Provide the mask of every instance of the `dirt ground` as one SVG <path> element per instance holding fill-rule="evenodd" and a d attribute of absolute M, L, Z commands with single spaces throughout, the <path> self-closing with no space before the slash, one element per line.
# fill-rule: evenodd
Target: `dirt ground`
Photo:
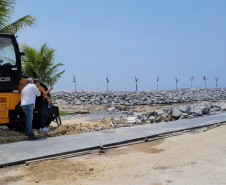
<path fill-rule="evenodd" d="M 34 130 L 35 135 L 39 137 L 39 138 L 46 137 L 52 137 L 64 135 L 78 134 L 79 133 L 96 131 L 100 130 L 104 130 L 112 128 L 111 122 L 113 121 L 113 118 L 105 118 L 100 120 L 94 121 L 87 121 L 88 117 L 79 117 L 81 118 L 77 118 L 68 120 L 62 120 L 62 125 L 58 127 L 56 123 L 54 122 L 51 123 L 50 132 L 46 133 L 40 133 L 39 130 Z M 25 136 L 23 132 L 19 132 L 14 130 L 10 130 L 5 126 L 0 126 L 0 144 L 15 142 L 21 141 L 30 139 L 26 136 Z M 84 105 L 80 106 L 76 105 L 77 106 L 69 105 L 59 105 L 60 109 L 71 113 L 82 113 L 86 114 L 90 111 L 97 110 L 105 110 L 109 107 L 105 106 L 98 106 Z M 136 112 L 141 113 L 152 111 L 159 108 L 165 107 L 167 106 L 151 106 L 144 105 L 140 106 L 117 106 L 116 108 L 120 110 L 124 110 L 128 111 L 128 110 Z"/>
<path fill-rule="evenodd" d="M 102 105 L 80 105 L 62 104 L 58 104 L 59 109 L 67 112 L 70 113 L 85 114 L 91 112 L 89 111 L 100 110 L 105 110 L 112 106 Z M 153 111 L 156 109 L 160 109 L 165 107 L 169 107 L 169 105 L 158 105 L 152 104 L 154 105 L 147 105 L 131 106 L 115 105 L 114 107 L 119 110 L 124 111 L 132 111 L 142 113 L 146 112 Z M 179 103 L 181 104 L 173 104 L 174 106 L 181 105 L 186 105 L 183 103 Z M 190 104 L 192 104 L 191 102 Z"/>
<path fill-rule="evenodd" d="M 12 184 L 21 185 L 28 184 L 57 185 L 65 184 L 69 185 L 86 184 L 93 184 L 97 185 L 102 184 L 144 184 L 153 185 L 176 184 L 226 184 L 226 124 L 205 132 L 201 129 L 178 136 L 151 142 L 126 146 L 115 149 L 107 150 L 105 154 L 99 155 L 95 153 L 83 156 L 66 159 L 48 160 L 28 165 L 20 165 L 0 169 L 0 185 L 7 185 Z M 40 137 L 49 137 L 101 130 L 112 128 L 111 124 L 112 118 L 106 118 L 96 121 L 87 121 L 87 116 L 69 120 L 63 120 L 62 126 L 57 127 L 56 123 L 52 123 L 48 134 L 41 133 L 37 130 L 34 132 Z M 23 133 L 11 130 L 6 127 L 0 127 L 0 144 L 20 141 L 29 139 Z M 157 108 L 162 108 L 162 106 L 140 106 L 136 107 L 117 107 L 117 109 L 142 113 L 155 110 Z M 94 108 L 89 106 L 74 109 L 73 107 L 64 107 L 64 110 L 69 110 L 73 113 L 87 113 Z M 100 110 L 106 110 L 107 107 L 99 107 Z"/>
<path fill-rule="evenodd" d="M 35 135 L 39 137 L 39 138 L 46 137 L 52 137 L 64 135 L 79 134 L 77 133 L 89 132 L 93 131 L 104 130 L 112 128 L 111 123 L 112 118 L 106 118 L 96 121 L 86 121 L 87 117 L 81 117 L 83 118 L 79 118 L 68 120 L 63 120 L 61 126 L 57 126 L 57 124 L 53 122 L 54 123 L 51 123 L 50 131 L 48 133 L 42 132 L 40 134 L 40 131 L 35 129 L 34 130 Z M 0 144 L 21 141 L 30 139 L 22 132 L 19 132 L 15 130 L 10 130 L 5 126 L 0 126 Z"/>
<path fill-rule="evenodd" d="M 27 165 L 21 165 L 0 169 L 0 185 L 6 185 L 12 184 L 21 185 L 27 184 L 58 185 L 66 184 L 69 185 L 84 185 L 117 184 L 121 185 L 130 184 L 159 185 L 172 184 L 181 185 L 202 184 L 204 185 L 209 184 L 213 185 L 226 184 L 226 125 L 225 125 L 203 132 L 204 128 L 177 136 L 155 141 L 121 147 L 116 149 L 107 150 L 105 154 L 99 155 L 95 153 L 83 156 L 65 159 L 52 160 L 48 160 Z"/>

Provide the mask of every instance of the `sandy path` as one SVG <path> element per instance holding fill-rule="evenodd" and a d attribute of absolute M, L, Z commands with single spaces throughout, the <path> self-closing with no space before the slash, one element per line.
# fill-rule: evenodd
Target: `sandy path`
<path fill-rule="evenodd" d="M 106 151 L 105 154 L 99 155 L 96 153 L 80 157 L 61 160 L 51 160 L 41 162 L 27 166 L 23 165 L 0 169 L 0 184 L 6 185 L 11 184 L 21 185 L 24 184 L 40 184 L 47 185 L 65 184 L 70 185 L 85 184 L 92 184 L 96 185 L 103 184 L 134 184 L 157 185 L 174 184 L 178 185 L 205 184 L 226 184 L 226 125 L 204 132 L 201 130 L 157 141 L 140 144 L 132 145 Z"/>

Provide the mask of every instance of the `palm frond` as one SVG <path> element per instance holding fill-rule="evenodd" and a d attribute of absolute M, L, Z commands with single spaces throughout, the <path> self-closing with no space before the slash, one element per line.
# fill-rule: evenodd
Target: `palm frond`
<path fill-rule="evenodd" d="M 48 84 L 46 85 L 51 85 L 55 84 L 65 71 L 65 70 L 58 73 L 58 67 L 65 65 L 61 63 L 54 64 L 55 56 L 55 49 L 49 48 L 46 43 L 41 46 L 41 47 L 39 51 L 38 51 L 34 48 L 27 46 L 29 45 L 24 44 L 22 45 L 21 50 L 25 52 L 26 55 L 22 57 L 22 69 L 23 73 L 34 78 L 37 78 L 44 83 Z"/>
<path fill-rule="evenodd" d="M 64 65 L 65 64 L 59 63 L 53 66 L 51 66 L 46 70 L 46 74 L 42 77 L 46 78 L 47 76 L 51 76 L 56 72 L 57 68 Z"/>
<path fill-rule="evenodd" d="M 10 16 L 13 12 L 14 8 L 13 6 L 15 3 L 15 1 L 13 0 L 0 0 L 0 33 L 2 29 L 6 26 L 9 21 L 10 23 Z"/>
<path fill-rule="evenodd" d="M 49 78 L 49 83 L 47 83 L 47 85 L 51 86 L 55 84 L 60 77 L 61 79 L 62 74 L 66 71 L 64 70 L 60 72 L 52 77 L 51 78 L 50 80 Z"/>
<path fill-rule="evenodd" d="M 10 33 L 14 34 L 20 30 L 28 26 L 30 27 L 34 25 L 35 23 L 35 17 L 34 19 L 31 15 L 27 15 L 23 17 L 8 25 L 4 27 L 0 30 L 0 32 L 5 33 Z"/>

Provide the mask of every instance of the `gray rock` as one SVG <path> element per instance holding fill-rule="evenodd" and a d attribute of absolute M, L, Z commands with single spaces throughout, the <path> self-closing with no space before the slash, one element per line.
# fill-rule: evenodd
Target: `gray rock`
<path fill-rule="evenodd" d="M 86 98 L 82 97 L 81 96 L 80 100 L 84 101 L 88 100 Z"/>
<path fill-rule="evenodd" d="M 62 99 L 58 99 L 54 100 L 54 103 L 59 104 L 62 102 Z"/>
<path fill-rule="evenodd" d="M 147 118 L 143 118 L 141 119 L 142 123 L 145 123 L 147 120 Z"/>
<path fill-rule="evenodd" d="M 218 103 L 212 103 L 211 106 L 214 107 L 221 109 L 221 103 L 217 102 Z"/>
<path fill-rule="evenodd" d="M 102 103 L 104 104 L 108 104 L 108 101 L 107 100 L 103 100 Z"/>
<path fill-rule="evenodd" d="M 226 88 L 188 88 L 184 89 L 171 90 L 157 91 L 153 91 L 131 92 L 74 92 L 70 93 L 62 91 L 63 92 L 56 92 L 51 94 L 52 100 L 53 98 L 54 103 L 60 104 L 63 99 L 67 104 L 83 105 L 91 104 L 94 105 L 104 105 L 108 104 L 126 105 L 130 106 L 131 105 L 141 105 L 160 104 L 183 103 L 188 102 L 211 101 L 226 100 Z M 219 105 L 215 103 L 202 102 L 198 107 L 204 107 L 209 106 L 210 104 L 209 111 L 213 107 L 217 107 L 218 105 L 222 110 L 226 110 L 226 102 L 223 102 Z M 184 113 L 190 114 L 188 106 L 187 108 L 182 108 L 178 110 Z M 206 114 L 207 110 L 206 107 L 203 114 Z M 164 111 L 168 114 L 171 114 L 171 112 Z"/>
<path fill-rule="evenodd" d="M 143 122 L 139 119 L 136 119 L 135 123 L 139 125 Z"/>
<path fill-rule="evenodd" d="M 156 123 L 158 123 L 162 121 L 162 118 L 161 117 L 157 117 L 155 120 Z"/>
<path fill-rule="evenodd" d="M 150 112 L 145 113 L 145 116 L 148 118 L 155 115 L 155 112 L 152 111 Z"/>
<path fill-rule="evenodd" d="M 78 101 L 74 104 L 77 105 L 81 105 L 83 103 L 80 101 Z"/>
<path fill-rule="evenodd" d="M 155 118 L 157 117 L 152 116 L 148 118 L 150 119 L 148 120 L 152 123 L 155 123 Z"/>
<path fill-rule="evenodd" d="M 219 112 L 221 109 L 217 107 L 212 107 L 214 108 L 210 109 L 210 112 Z"/>
<path fill-rule="evenodd" d="M 183 113 L 185 113 L 190 114 L 191 112 L 191 107 L 189 106 L 181 106 L 180 108 L 179 106 L 179 110 Z"/>
<path fill-rule="evenodd" d="M 106 110 L 110 112 L 115 112 L 116 110 L 116 108 L 115 107 L 111 107 Z"/>
<path fill-rule="evenodd" d="M 188 118 L 189 115 L 186 113 L 182 113 L 182 114 L 179 119 L 184 119 Z"/>
<path fill-rule="evenodd" d="M 68 104 L 68 102 L 64 100 L 63 101 L 62 99 L 61 104 L 66 105 L 64 104 Z"/>
<path fill-rule="evenodd" d="M 172 112 L 172 116 L 176 118 L 179 118 L 182 114 L 182 112 L 178 109 L 173 109 Z"/>
<path fill-rule="evenodd" d="M 224 102 L 223 101 L 220 105 L 220 107 L 222 110 L 226 110 L 226 103 Z"/>
<path fill-rule="evenodd" d="M 210 110 L 208 106 L 202 106 L 204 107 L 199 107 L 199 109 L 201 109 L 203 114 L 207 114 L 209 111 Z"/>
<path fill-rule="evenodd" d="M 157 117 L 163 115 L 161 114 L 165 114 L 165 113 L 163 109 L 156 109 L 154 112 L 154 116 Z"/>
<path fill-rule="evenodd" d="M 130 116 L 132 117 L 127 117 L 127 122 L 130 123 L 135 123 L 136 121 L 136 117 L 134 117 Z"/>
<path fill-rule="evenodd" d="M 192 110 L 191 112 L 193 116 L 203 116 L 203 113 L 201 109 L 195 108 L 197 109 Z"/>
<path fill-rule="evenodd" d="M 169 114 L 165 113 L 162 114 L 158 116 L 162 118 L 162 121 L 167 121 L 169 116 Z"/>
<path fill-rule="evenodd" d="M 9 131 L 9 128 L 6 126 L 0 126 L 0 130 L 7 131 Z"/>
<path fill-rule="evenodd" d="M 163 111 L 167 114 L 172 114 L 172 108 L 171 107 L 167 109 L 164 108 Z"/>

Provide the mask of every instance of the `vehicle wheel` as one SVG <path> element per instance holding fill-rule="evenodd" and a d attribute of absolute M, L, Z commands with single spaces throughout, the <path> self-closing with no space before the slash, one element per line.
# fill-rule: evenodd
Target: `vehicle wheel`
<path fill-rule="evenodd" d="M 62 125 L 61 119 L 59 115 L 56 117 L 56 122 L 58 126 Z"/>
<path fill-rule="evenodd" d="M 10 130 L 15 130 L 21 132 L 25 132 L 26 126 L 26 122 L 17 123 L 19 122 L 15 123 L 10 123 L 6 125 Z"/>

